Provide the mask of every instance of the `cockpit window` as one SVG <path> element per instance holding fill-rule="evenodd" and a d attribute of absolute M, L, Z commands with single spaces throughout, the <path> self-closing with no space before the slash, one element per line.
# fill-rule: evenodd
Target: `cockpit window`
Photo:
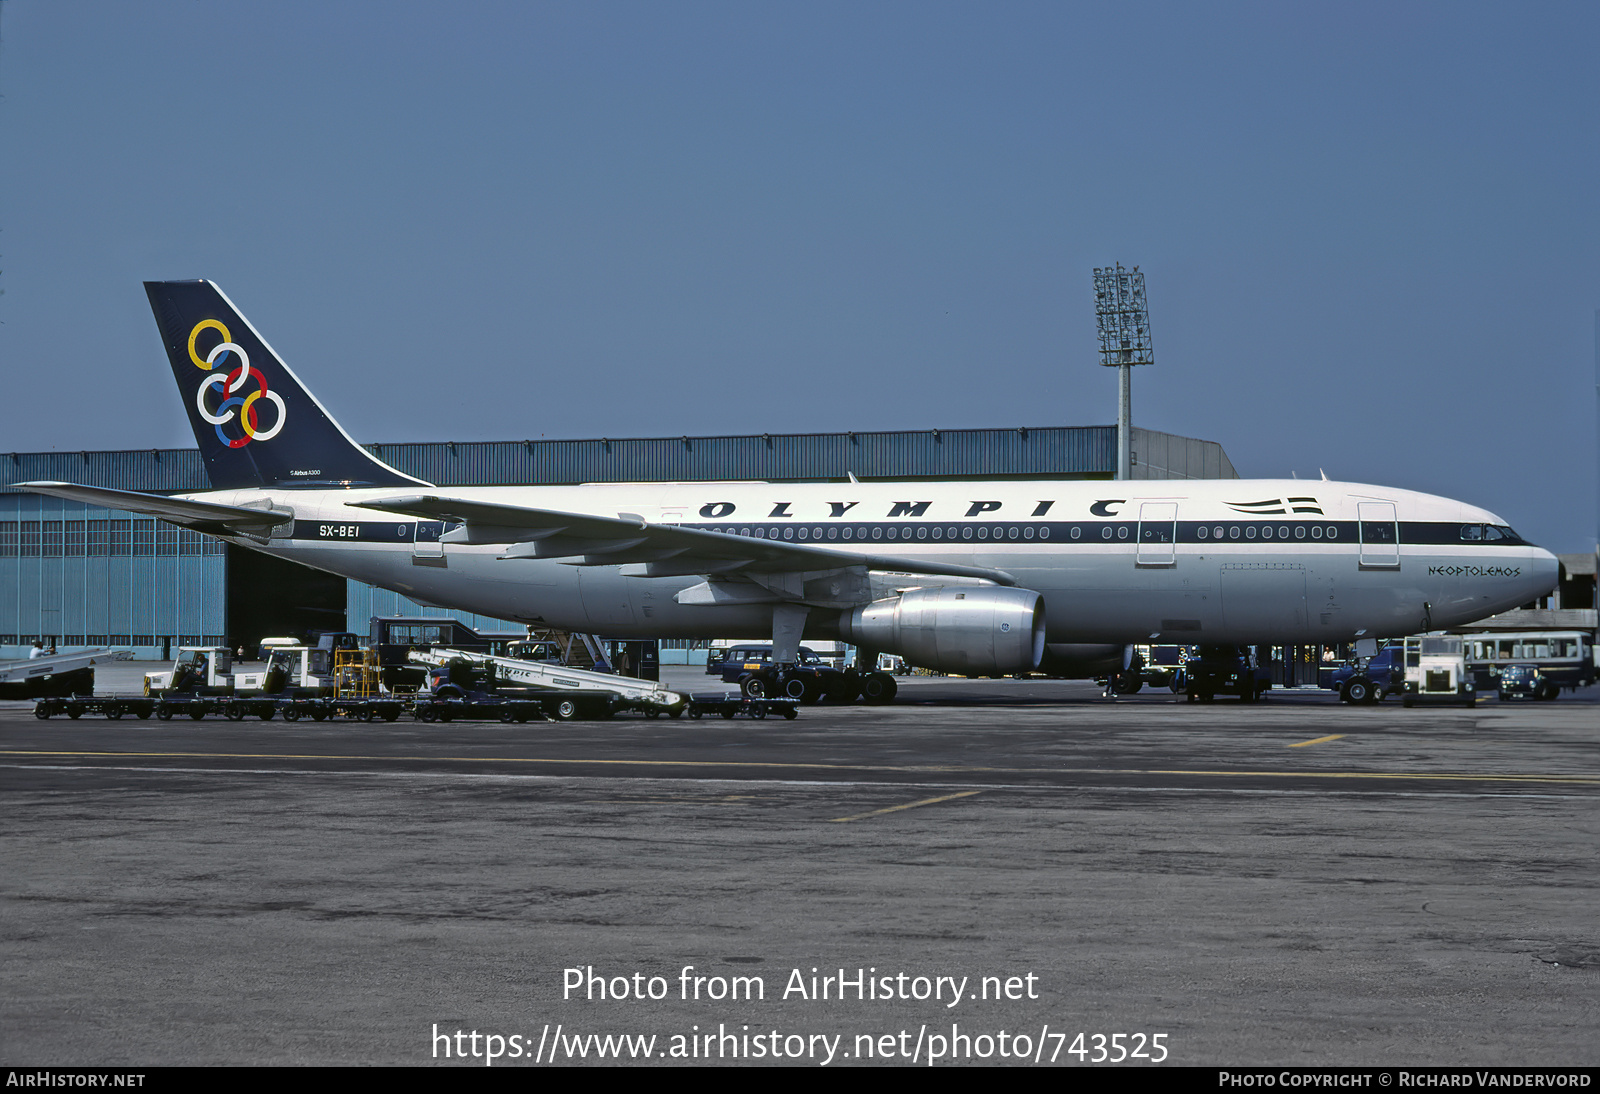
<path fill-rule="evenodd" d="M 1512 529 L 1505 525 L 1465 524 L 1460 527 L 1460 539 L 1465 542 L 1506 543 L 1521 543 L 1521 539 Z"/>

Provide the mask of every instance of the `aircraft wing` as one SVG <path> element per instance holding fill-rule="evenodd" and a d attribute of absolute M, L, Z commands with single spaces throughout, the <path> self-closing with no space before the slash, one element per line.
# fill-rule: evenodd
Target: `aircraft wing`
<path fill-rule="evenodd" d="M 154 494 L 52 481 L 13 483 L 16 488 L 107 508 L 133 512 L 203 532 L 263 536 L 271 527 L 293 519 L 292 514 L 263 508 L 241 507 Z"/>
<path fill-rule="evenodd" d="M 997 569 L 887 555 L 867 554 L 649 522 L 638 516 L 601 517 L 431 495 L 416 495 L 353 503 L 357 507 L 466 524 L 464 528 L 446 534 L 445 542 L 508 544 L 502 558 L 564 559 L 575 565 L 643 564 L 642 576 L 670 576 L 819 571 L 860 566 L 869 570 L 985 579 L 1008 587 L 1016 583 L 1012 575 Z"/>

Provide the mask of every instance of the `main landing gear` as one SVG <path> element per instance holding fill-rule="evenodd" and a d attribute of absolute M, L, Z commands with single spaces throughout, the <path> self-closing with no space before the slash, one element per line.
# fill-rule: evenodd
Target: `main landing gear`
<path fill-rule="evenodd" d="M 893 676 L 882 672 L 861 673 L 854 669 L 841 670 L 821 669 L 792 665 L 779 665 L 743 676 L 739 681 L 741 692 L 747 698 L 784 698 L 796 700 L 804 706 L 824 701 L 834 704 L 849 704 L 861 700 L 874 706 L 893 702 L 899 688 Z"/>
<path fill-rule="evenodd" d="M 829 666 L 799 664 L 799 643 L 809 608 L 803 605 L 781 604 L 773 609 L 772 663 L 744 676 L 739 681 L 742 694 L 751 699 L 792 699 L 807 705 L 825 700 L 840 704 L 853 703 L 859 699 L 871 705 L 892 703 L 899 689 L 892 675 L 876 671 L 864 672 L 857 669 L 839 670 Z M 863 650 L 858 655 L 858 664 L 876 666 L 877 652 Z"/>

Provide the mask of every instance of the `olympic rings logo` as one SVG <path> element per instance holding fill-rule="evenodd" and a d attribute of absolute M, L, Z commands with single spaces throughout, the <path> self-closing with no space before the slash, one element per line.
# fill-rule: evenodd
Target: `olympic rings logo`
<path fill-rule="evenodd" d="M 262 373 L 251 365 L 245 351 L 231 340 L 231 335 L 226 326 L 217 320 L 207 319 L 196 324 L 188 337 L 188 351 L 191 361 L 202 370 L 210 373 L 196 390 L 195 405 L 200 416 L 213 425 L 220 441 L 230 448 L 241 448 L 254 440 L 267 441 L 279 434 L 286 420 L 286 405 L 278 393 L 270 391 Z M 218 331 L 223 340 L 211 349 L 203 359 L 199 356 L 196 343 L 201 331 L 209 328 Z M 269 429 L 262 429 L 257 418 L 258 401 L 264 399 L 274 405 L 277 417 Z M 207 397 L 211 387 L 222 386 L 223 401 L 212 411 L 207 405 Z M 245 435 L 231 439 L 221 427 L 236 418 Z M 235 394 L 250 379 L 254 379 L 259 389 L 243 397 Z M 230 355 L 237 355 L 239 365 L 232 371 L 212 371 L 229 364 Z"/>

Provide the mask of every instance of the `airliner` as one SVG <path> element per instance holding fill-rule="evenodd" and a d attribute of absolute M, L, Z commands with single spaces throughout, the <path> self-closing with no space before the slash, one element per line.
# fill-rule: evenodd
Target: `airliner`
<path fill-rule="evenodd" d="M 213 489 L 169 496 L 59 482 L 16 484 L 40 493 L 149 516 L 245 547 L 405 594 L 420 603 L 577 632 L 667 638 L 771 638 L 780 689 L 801 639 L 838 638 L 860 647 L 864 666 L 884 652 L 931 669 L 977 676 L 1041 671 L 1086 677 L 1117 668 L 1131 644 L 1335 643 L 1452 627 L 1535 600 L 1556 586 L 1558 561 L 1492 513 L 1462 502 L 1400 489 L 1323 480 L 1106 480 L 626 483 L 441 488 L 395 469 L 355 443 L 214 283 L 199 280 L 145 283 L 150 302 Z M 860 686 L 869 701 L 892 697 L 892 678 L 863 671 Z"/>

